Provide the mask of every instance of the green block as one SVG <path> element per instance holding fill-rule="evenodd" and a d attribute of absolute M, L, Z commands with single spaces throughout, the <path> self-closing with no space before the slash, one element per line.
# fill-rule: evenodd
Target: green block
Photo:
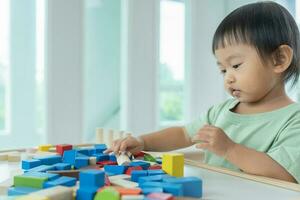
<path fill-rule="evenodd" d="M 28 187 L 39 188 L 43 188 L 43 183 L 49 179 L 46 177 L 36 177 L 24 176 L 20 175 L 18 176 L 14 176 L 14 186 L 17 187 Z"/>
<path fill-rule="evenodd" d="M 148 154 L 146 154 L 145 153 L 144 158 L 145 161 L 156 162 L 156 159 L 152 156 Z"/>
<path fill-rule="evenodd" d="M 94 198 L 94 200 L 120 200 L 120 196 L 119 192 L 115 189 L 111 187 L 108 187 L 102 190 L 103 191 L 97 192 L 97 193 Z"/>

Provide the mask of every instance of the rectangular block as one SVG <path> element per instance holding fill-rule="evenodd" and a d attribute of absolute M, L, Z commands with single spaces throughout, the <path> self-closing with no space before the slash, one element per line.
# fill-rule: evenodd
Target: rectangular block
<path fill-rule="evenodd" d="M 41 172 L 28 172 L 21 175 L 23 176 L 36 177 L 45 178 L 45 177 L 49 180 L 53 180 L 59 177 L 59 176 L 60 175 L 56 174 Z"/>
<path fill-rule="evenodd" d="M 60 145 L 56 145 L 56 152 L 60 154 L 61 155 L 63 155 L 64 151 L 68 150 L 72 150 L 73 146 L 69 144 L 58 144 Z"/>
<path fill-rule="evenodd" d="M 49 156 L 33 157 L 36 159 L 40 160 L 42 165 L 51 165 L 62 162 L 62 157 L 59 155 L 51 155 L 53 156 Z"/>
<path fill-rule="evenodd" d="M 172 176 L 181 177 L 183 176 L 184 172 L 184 158 L 183 154 L 177 153 L 170 153 L 166 154 L 163 154 L 162 163 L 162 169 L 168 174 Z"/>
<path fill-rule="evenodd" d="M 76 181 L 77 179 L 73 177 L 62 176 L 58 178 L 53 180 L 44 182 L 43 187 L 44 188 L 48 188 L 56 186 L 66 186 L 71 187 L 76 185 Z"/>
<path fill-rule="evenodd" d="M 89 158 L 87 157 L 77 157 L 75 158 L 75 162 L 74 167 L 77 169 L 81 169 L 79 168 L 85 167 L 89 165 Z"/>
<path fill-rule="evenodd" d="M 28 170 L 28 172 L 44 172 L 48 171 L 55 170 L 55 167 L 53 166 L 45 165 L 42 165 L 35 167 Z"/>
<path fill-rule="evenodd" d="M 39 160 L 35 159 L 30 159 L 32 160 L 22 160 L 22 169 L 23 169 L 27 170 L 38 166 L 42 164 L 43 163 Z"/>
<path fill-rule="evenodd" d="M 105 175 L 104 171 L 98 170 L 87 170 L 80 172 L 79 176 L 80 184 L 80 188 L 85 188 L 85 187 L 89 188 L 93 187 L 98 189 L 99 188 L 104 186 L 105 180 Z"/>
<path fill-rule="evenodd" d="M 133 161 L 135 162 L 131 162 L 129 166 L 140 166 L 145 170 L 146 170 L 150 167 L 150 163 L 141 161 Z"/>
<path fill-rule="evenodd" d="M 35 177 L 19 175 L 18 176 L 14 176 L 14 186 L 17 187 L 28 187 L 39 188 L 43 188 L 43 184 L 49 179 L 46 177 Z"/>
<path fill-rule="evenodd" d="M 49 151 L 49 149 L 54 145 L 48 144 L 44 144 L 46 145 L 40 145 L 38 148 L 39 151 Z"/>
<path fill-rule="evenodd" d="M 52 166 L 54 166 L 56 170 L 70 170 L 71 168 L 71 164 L 67 163 L 57 163 Z"/>
<path fill-rule="evenodd" d="M 41 196 L 46 198 L 49 200 L 73 200 L 73 189 L 68 187 L 60 186 L 56 186 L 54 187 L 45 189 L 41 190 L 40 190 L 36 192 L 31 193 L 32 196 Z"/>
<path fill-rule="evenodd" d="M 142 177 L 148 176 L 148 171 L 146 170 L 132 170 L 131 173 L 131 180 L 135 182 L 138 182 L 138 180 L 141 176 Z"/>
<path fill-rule="evenodd" d="M 75 159 L 77 155 L 77 150 L 66 150 L 65 152 L 64 150 L 63 159 L 63 163 L 68 163 L 72 165 L 75 165 Z"/>
<path fill-rule="evenodd" d="M 33 192 L 37 191 L 40 189 L 29 187 L 10 187 L 7 192 L 8 197 L 9 196 L 13 196 L 26 195 Z"/>
<path fill-rule="evenodd" d="M 124 174 L 124 173 L 127 168 L 127 166 L 110 165 L 105 165 L 104 168 L 105 172 L 110 174 L 113 175 Z"/>

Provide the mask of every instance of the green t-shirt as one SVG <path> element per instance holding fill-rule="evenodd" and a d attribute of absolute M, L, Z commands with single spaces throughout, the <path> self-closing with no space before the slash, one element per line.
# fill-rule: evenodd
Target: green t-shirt
<path fill-rule="evenodd" d="M 261 152 L 265 152 L 282 166 L 300 183 L 300 103 L 294 103 L 282 108 L 269 112 L 254 114 L 238 114 L 231 111 L 230 110 L 237 105 L 238 101 L 234 99 L 229 99 L 223 103 L 212 107 L 198 119 L 191 123 L 186 125 L 185 130 L 192 138 L 202 126 L 206 124 L 213 125 L 220 128 L 235 142 Z M 205 151 L 205 155 L 204 162 L 210 165 L 224 167 L 237 171 L 240 169 L 228 162 L 223 158 L 216 155 L 208 151 Z"/>

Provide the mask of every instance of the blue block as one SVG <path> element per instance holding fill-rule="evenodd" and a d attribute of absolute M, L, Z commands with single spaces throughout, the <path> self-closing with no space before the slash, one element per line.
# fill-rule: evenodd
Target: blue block
<path fill-rule="evenodd" d="M 26 172 L 43 172 L 55 170 L 55 167 L 53 166 L 45 165 L 42 165 L 32 168 Z"/>
<path fill-rule="evenodd" d="M 84 187 L 91 188 L 93 187 L 98 188 L 103 187 L 105 183 L 105 175 L 104 171 L 98 170 L 86 170 L 81 172 L 80 172 L 79 176 L 80 184 L 80 188 L 86 188 Z"/>
<path fill-rule="evenodd" d="M 148 170 L 148 176 L 157 175 L 161 175 L 166 173 L 162 170 Z"/>
<path fill-rule="evenodd" d="M 146 170 L 150 167 L 150 163 L 141 161 L 133 161 L 135 162 L 131 162 L 129 166 L 140 166 L 145 170 Z"/>
<path fill-rule="evenodd" d="M 53 165 L 56 169 L 57 170 L 70 170 L 71 168 L 71 164 L 67 163 L 55 163 L 57 164 Z"/>
<path fill-rule="evenodd" d="M 95 145 L 96 153 L 103 153 L 107 148 L 108 147 L 104 144 L 97 144 Z"/>
<path fill-rule="evenodd" d="M 92 190 L 87 188 L 79 188 L 78 190 L 77 188 L 76 195 L 76 200 L 93 200 L 97 190 L 92 189 L 94 190 Z"/>
<path fill-rule="evenodd" d="M 110 154 L 109 156 L 109 160 L 112 161 L 117 161 L 116 156 L 114 154 Z"/>
<path fill-rule="evenodd" d="M 50 181 L 48 181 L 44 182 L 43 188 L 47 188 L 56 186 L 60 185 L 63 186 L 67 186 L 71 187 L 76 185 L 76 181 L 77 179 L 73 177 L 62 176 L 54 180 Z"/>
<path fill-rule="evenodd" d="M 155 187 L 163 188 L 163 192 L 166 193 L 170 193 L 174 196 L 183 196 L 183 186 L 180 184 L 174 184 L 163 182 L 144 182 L 139 185 L 140 188 L 144 188 Z"/>
<path fill-rule="evenodd" d="M 22 160 L 22 169 L 28 170 L 29 169 L 42 165 L 42 162 L 40 160 L 34 159 L 30 159 L 32 160 Z"/>
<path fill-rule="evenodd" d="M 165 178 L 164 177 L 163 182 L 175 184 L 182 184 L 183 188 L 183 196 L 199 198 L 202 197 L 202 180 L 196 177 L 190 177 L 176 178 L 173 177 L 169 178 Z"/>
<path fill-rule="evenodd" d="M 81 150 L 77 150 L 77 152 L 84 155 L 89 156 L 89 150 L 87 149 L 79 149 Z"/>
<path fill-rule="evenodd" d="M 77 155 L 77 150 L 66 150 L 68 151 L 64 151 L 63 158 L 63 163 L 68 163 L 72 165 L 75 165 L 75 159 Z"/>
<path fill-rule="evenodd" d="M 10 196 L 25 195 L 26 195 L 32 192 L 36 192 L 36 191 L 40 190 L 40 189 L 28 187 L 10 187 L 7 192 L 7 195 Z"/>
<path fill-rule="evenodd" d="M 62 162 L 62 157 L 59 155 L 52 155 L 54 156 L 39 157 L 35 158 L 41 161 L 42 165 L 52 165 L 57 163 Z"/>
<path fill-rule="evenodd" d="M 109 155 L 105 154 L 96 154 L 92 155 L 95 156 L 97 161 L 97 162 L 102 161 L 106 161 L 110 160 L 110 159 Z"/>
<path fill-rule="evenodd" d="M 128 166 L 111 165 L 110 165 L 105 165 L 104 167 L 104 171 L 110 174 L 116 175 L 123 174 L 124 174 L 124 173 L 128 167 Z"/>
<path fill-rule="evenodd" d="M 144 187 L 146 188 L 142 188 L 142 193 L 145 195 L 147 195 L 151 193 L 162 193 L 163 192 L 163 188 L 159 187 Z"/>
<path fill-rule="evenodd" d="M 89 158 L 87 157 L 77 157 L 76 159 L 75 157 L 75 162 L 74 167 L 77 169 L 88 166 L 89 164 Z"/>
<path fill-rule="evenodd" d="M 138 182 L 138 180 L 141 176 L 142 177 L 148 176 L 148 171 L 146 170 L 132 170 L 131 173 L 131 181 Z"/>
<path fill-rule="evenodd" d="M 172 176 L 166 175 L 156 175 L 152 176 L 141 177 L 138 179 L 138 183 L 141 184 L 145 182 L 149 182 L 156 181 L 160 182 L 165 178 L 170 177 Z"/>
<path fill-rule="evenodd" d="M 47 180 L 52 180 L 56 179 L 61 175 L 51 173 L 39 172 L 27 172 L 26 174 L 25 172 L 22 176 L 37 177 L 42 177 L 40 178 L 46 177 L 49 179 Z"/>

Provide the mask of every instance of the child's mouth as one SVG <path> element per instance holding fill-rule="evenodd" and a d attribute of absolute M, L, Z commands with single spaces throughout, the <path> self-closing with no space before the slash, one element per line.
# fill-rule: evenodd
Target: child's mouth
<path fill-rule="evenodd" d="M 237 97 L 241 96 L 240 95 L 241 90 L 240 92 L 240 90 L 232 89 L 232 96 Z"/>

